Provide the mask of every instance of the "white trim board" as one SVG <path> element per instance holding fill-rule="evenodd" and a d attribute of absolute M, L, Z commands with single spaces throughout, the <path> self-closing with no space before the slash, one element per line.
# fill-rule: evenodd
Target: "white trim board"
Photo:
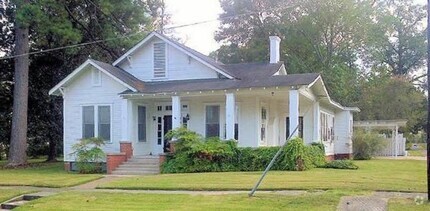
<path fill-rule="evenodd" d="M 118 78 L 114 76 L 104 69 L 102 68 L 91 60 L 89 59 L 77 68 L 70 74 L 51 89 L 49 91 L 49 95 L 54 95 L 54 93 L 62 87 L 69 81 L 71 80 L 76 76 L 83 70 L 89 65 L 91 65 L 93 66 L 105 74 L 109 76 L 124 86 L 131 90 L 135 92 L 137 92 L 137 90 L 124 82 Z"/>

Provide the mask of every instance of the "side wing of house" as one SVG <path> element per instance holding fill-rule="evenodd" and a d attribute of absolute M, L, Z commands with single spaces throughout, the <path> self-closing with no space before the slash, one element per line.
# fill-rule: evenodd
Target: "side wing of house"
<path fill-rule="evenodd" d="M 106 72 L 97 68 L 90 63 L 86 62 L 81 69 L 75 71 L 74 75 L 66 83 L 62 83 L 60 88 L 51 90 L 54 94 L 60 90 L 63 97 L 64 129 L 64 161 L 74 161 L 72 146 L 80 139 L 88 137 L 100 137 L 105 139 L 106 143 L 103 150 L 108 153 L 113 152 L 119 152 L 119 144 L 121 133 L 121 99 L 117 94 L 130 88 L 117 80 Z"/>
<path fill-rule="evenodd" d="M 218 78 L 224 74 L 226 74 L 214 67 L 203 59 L 202 60 L 196 52 L 184 46 L 155 32 L 153 32 L 143 40 L 117 60 L 113 64 L 127 71 L 142 81 L 166 81 L 177 80 L 200 79 L 209 79 Z"/>

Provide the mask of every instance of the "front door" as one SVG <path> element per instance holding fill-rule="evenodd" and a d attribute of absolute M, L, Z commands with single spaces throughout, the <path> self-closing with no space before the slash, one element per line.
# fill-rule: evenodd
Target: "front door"
<path fill-rule="evenodd" d="M 165 115 L 163 118 L 163 152 L 169 152 L 170 150 L 170 145 L 168 141 L 165 137 L 166 133 L 172 129 L 172 115 Z"/>

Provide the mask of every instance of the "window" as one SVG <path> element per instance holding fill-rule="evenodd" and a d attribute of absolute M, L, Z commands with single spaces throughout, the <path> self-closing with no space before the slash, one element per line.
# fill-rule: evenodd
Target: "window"
<path fill-rule="evenodd" d="M 95 132 L 94 113 L 94 106 L 84 106 L 82 111 L 83 121 L 82 138 L 90 138 L 95 136 Z"/>
<path fill-rule="evenodd" d="M 333 130 L 334 122 L 334 116 L 326 113 L 321 112 L 320 119 L 320 129 L 321 139 L 324 141 L 333 141 L 334 139 L 334 128 Z"/>
<path fill-rule="evenodd" d="M 107 141 L 111 140 L 110 133 L 110 118 L 111 120 L 110 113 L 110 106 L 98 106 L 98 137 L 102 138 L 102 139 Z"/>
<path fill-rule="evenodd" d="M 154 52 L 153 58 L 154 58 L 153 62 L 154 68 L 154 78 L 162 78 L 166 77 L 166 44 L 164 43 L 154 43 Z"/>
<path fill-rule="evenodd" d="M 267 109 L 264 107 L 262 107 L 261 110 L 261 120 L 260 137 L 260 141 L 264 143 L 266 142 L 266 136 L 267 120 Z"/>
<path fill-rule="evenodd" d="M 234 134 L 234 138 L 235 140 L 239 140 L 239 123 L 238 125 L 239 121 L 239 106 L 236 106 L 235 115 L 235 123 Z"/>
<path fill-rule="evenodd" d="M 298 134 L 300 138 L 303 138 L 303 117 L 299 117 L 299 123 Z M 289 117 L 287 117 L 286 120 L 286 137 L 287 139 L 290 135 L 290 130 L 289 128 L 290 124 Z"/>
<path fill-rule="evenodd" d="M 100 86 L 101 84 L 101 71 L 96 69 L 93 69 L 92 72 L 92 85 L 95 86 Z"/>
<path fill-rule="evenodd" d="M 146 142 L 146 107 L 142 106 L 138 106 L 138 141 L 141 142 Z"/>
<path fill-rule="evenodd" d="M 106 141 L 111 141 L 111 115 L 110 106 L 82 106 L 82 138 L 89 138 L 97 136 L 101 138 Z"/>
<path fill-rule="evenodd" d="M 218 105 L 208 105 L 210 106 L 206 106 L 206 137 L 219 137 L 220 129 L 220 106 Z"/>

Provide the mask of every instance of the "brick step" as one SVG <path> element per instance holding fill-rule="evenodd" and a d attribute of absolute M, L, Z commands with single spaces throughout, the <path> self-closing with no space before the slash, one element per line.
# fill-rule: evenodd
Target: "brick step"
<path fill-rule="evenodd" d="M 159 174 L 159 171 L 140 170 L 116 170 L 111 173 L 114 175 L 148 175 Z"/>

